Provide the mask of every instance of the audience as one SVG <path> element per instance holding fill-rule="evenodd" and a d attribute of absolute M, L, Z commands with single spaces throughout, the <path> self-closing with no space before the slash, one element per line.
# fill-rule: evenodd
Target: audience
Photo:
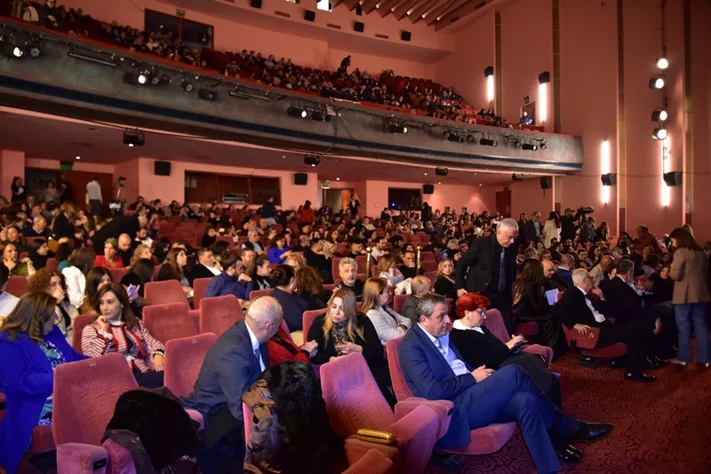
<path fill-rule="evenodd" d="M 267 257 L 263 254 L 259 254 L 253 259 L 248 270 L 248 274 L 252 281 L 254 290 L 263 290 L 272 288 L 272 284 L 270 279 L 271 273 L 271 266 Z"/>
<path fill-rule="evenodd" d="M 63 274 L 56 270 L 45 268 L 39 270 L 28 279 L 28 292 L 45 292 L 51 295 L 57 302 L 58 317 L 55 323 L 65 335 L 69 336 L 71 330 L 74 322 L 79 313 L 76 307 L 70 303 L 67 294 L 67 285 Z"/>
<path fill-rule="evenodd" d="M 2 249 L 2 258 L 4 266 L 9 270 L 11 276 L 19 276 L 28 277 L 35 273 L 35 269 L 31 260 L 27 257 L 20 259 L 17 247 L 14 243 L 6 243 Z"/>
<path fill-rule="evenodd" d="M 411 328 L 412 322 L 407 318 L 395 312 L 389 305 L 391 293 L 387 281 L 382 278 L 372 278 L 367 280 L 364 286 L 362 310 L 371 321 L 376 330 L 381 343 L 384 345 L 390 339 L 402 336 Z"/>
<path fill-rule="evenodd" d="M 450 259 L 442 259 L 438 265 L 437 270 L 437 278 L 434 285 L 434 292 L 454 301 L 457 301 L 457 294 L 454 276 L 454 268 L 455 270 L 454 262 Z"/>
<path fill-rule="evenodd" d="M 192 298 L 192 289 L 186 270 L 187 270 L 188 258 L 186 252 L 183 248 L 178 247 L 170 250 L 166 257 L 165 263 L 161 266 L 156 281 L 162 281 L 175 280 L 179 281 L 184 292 L 188 298 Z"/>
<path fill-rule="evenodd" d="M 119 252 L 118 244 L 117 240 L 113 238 L 110 238 L 104 241 L 103 255 L 96 255 L 94 265 L 96 267 L 113 268 L 117 269 L 125 267 L 121 257 L 118 252 Z"/>
<path fill-rule="evenodd" d="M 94 302 L 100 288 L 104 285 L 112 283 L 113 281 L 111 274 L 105 267 L 93 267 L 86 275 L 85 291 L 79 314 L 98 314 L 94 308 Z"/>
<path fill-rule="evenodd" d="M 295 293 L 306 301 L 308 310 L 317 310 L 326 308 L 328 300 L 331 298 L 332 292 L 323 286 L 323 282 L 315 269 L 309 266 L 303 266 L 296 271 L 295 276 Z"/>
<path fill-rule="evenodd" d="M 277 300 L 281 305 L 283 318 L 286 322 L 289 330 L 295 343 L 299 344 L 303 341 L 302 328 L 302 318 L 303 312 L 308 310 L 308 305 L 306 301 L 294 292 L 296 285 L 294 268 L 286 265 L 279 265 L 276 270 L 272 273 L 272 280 L 274 287 L 271 296 Z"/>
<path fill-rule="evenodd" d="M 359 302 L 362 298 L 364 282 L 356 277 L 358 268 L 356 260 L 352 258 L 346 257 L 341 259 L 338 266 L 339 275 L 342 280 L 337 286 L 337 288 L 347 289 L 353 292 Z"/>
<path fill-rule="evenodd" d="M 252 281 L 246 272 L 246 266 L 236 255 L 232 254 L 222 261 L 223 272 L 211 278 L 204 296 L 208 298 L 220 296 L 233 295 L 239 299 L 241 305 L 249 300 L 249 294 L 254 289 Z"/>
<path fill-rule="evenodd" d="M 525 322 L 537 322 L 540 331 L 535 336 L 536 343 L 554 348 L 558 347 L 560 335 L 560 323 L 553 316 L 552 311 L 545 294 L 545 279 L 542 261 L 532 259 L 525 261 L 522 270 L 513 286 L 513 308 L 516 321 Z"/>

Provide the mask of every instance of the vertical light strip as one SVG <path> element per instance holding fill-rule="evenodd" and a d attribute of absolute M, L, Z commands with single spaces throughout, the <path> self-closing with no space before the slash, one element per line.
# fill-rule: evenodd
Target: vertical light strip
<path fill-rule="evenodd" d="M 608 140 L 604 140 L 601 144 L 600 153 L 600 164 L 601 174 L 606 174 L 610 173 L 611 161 L 610 148 L 610 144 Z M 610 187 L 602 185 L 600 197 L 603 204 L 608 204 L 610 200 Z"/>
<path fill-rule="evenodd" d="M 548 83 L 539 84 L 538 102 L 537 107 L 539 111 L 539 125 L 545 124 L 547 119 L 548 103 Z"/>
<path fill-rule="evenodd" d="M 487 101 L 490 103 L 494 101 L 495 97 L 495 80 L 494 75 L 489 75 L 486 79 L 486 87 Z"/>
<path fill-rule="evenodd" d="M 660 182 L 660 193 L 661 203 L 663 207 L 668 207 L 671 203 L 671 189 L 665 182 L 663 178 L 664 173 L 668 172 L 671 157 L 670 140 L 669 135 L 665 139 L 660 141 L 661 145 L 661 164 L 662 178 Z"/>

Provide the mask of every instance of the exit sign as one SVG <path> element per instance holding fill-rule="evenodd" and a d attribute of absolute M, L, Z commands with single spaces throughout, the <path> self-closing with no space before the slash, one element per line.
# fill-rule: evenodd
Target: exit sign
<path fill-rule="evenodd" d="M 67 162 L 63 161 L 61 162 L 60 163 L 60 171 L 72 171 L 74 163 L 72 162 Z"/>
<path fill-rule="evenodd" d="M 176 9 L 176 16 L 180 17 L 181 18 L 185 18 L 186 14 L 184 10 L 180 9 Z"/>

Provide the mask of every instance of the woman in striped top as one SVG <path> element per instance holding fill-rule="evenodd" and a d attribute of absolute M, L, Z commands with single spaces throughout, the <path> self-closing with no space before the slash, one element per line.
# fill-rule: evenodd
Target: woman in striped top
<path fill-rule="evenodd" d="M 94 300 L 94 308 L 99 315 L 93 324 L 86 326 L 82 333 L 82 352 L 89 357 L 98 357 L 108 353 L 117 352 L 124 355 L 139 385 L 152 388 L 163 386 L 164 353 L 165 349 L 162 343 L 153 337 L 132 312 L 127 293 L 123 286 L 117 283 L 112 283 L 101 286 Z"/>

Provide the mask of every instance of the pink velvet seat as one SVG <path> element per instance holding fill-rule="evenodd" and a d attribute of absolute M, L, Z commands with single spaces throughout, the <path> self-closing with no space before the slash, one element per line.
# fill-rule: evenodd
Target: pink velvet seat
<path fill-rule="evenodd" d="M 493 334 L 504 343 L 508 342 L 511 338 L 508 334 L 499 310 L 493 309 L 486 311 L 486 318 L 484 321 L 484 326 L 488 328 L 491 332 Z M 549 366 L 552 361 L 554 352 L 552 348 L 536 344 L 533 344 L 524 346 L 523 351 L 538 355 L 543 356 L 547 362 Z"/>
<path fill-rule="evenodd" d="M 304 340 L 306 341 L 310 328 L 313 322 L 317 317 L 326 313 L 326 309 L 321 309 L 319 310 L 315 310 L 305 311 L 302 315 L 302 331 L 304 335 Z"/>
<path fill-rule="evenodd" d="M 107 268 L 110 273 L 112 277 L 112 281 L 115 282 L 120 283 L 122 278 L 131 270 L 129 267 L 125 267 L 127 268 Z"/>
<path fill-rule="evenodd" d="M 513 435 L 516 429 L 516 424 L 512 422 L 503 424 L 492 424 L 486 427 L 472 430 L 469 445 L 461 448 L 442 449 L 449 453 L 477 455 L 489 454 L 498 451 Z M 390 374 L 396 398 L 401 402 L 405 400 L 411 400 L 415 402 L 444 403 L 452 403 L 445 400 L 431 401 L 414 397 L 405 379 L 400 366 L 398 348 L 402 338 L 389 339 L 386 345 L 386 350 Z M 449 428 L 448 422 L 444 432 Z"/>
<path fill-rule="evenodd" d="M 197 278 L 193 280 L 193 288 L 194 292 L 193 301 L 193 309 L 199 309 L 199 302 L 204 298 L 207 291 L 208 286 L 212 278 Z"/>
<path fill-rule="evenodd" d="M 5 290 L 6 292 L 19 298 L 21 298 L 27 291 L 29 284 L 27 278 L 22 276 L 10 276 L 7 280 Z"/>
<path fill-rule="evenodd" d="M 403 307 L 408 295 L 394 295 L 393 304 L 393 310 L 397 313 L 402 315 L 402 311 Z"/>
<path fill-rule="evenodd" d="M 220 296 L 222 297 L 204 298 L 201 300 L 199 310 L 199 323 L 200 333 L 213 333 L 218 337 L 233 325 L 245 317 L 238 299 L 233 295 Z"/>
<path fill-rule="evenodd" d="M 165 281 L 157 281 L 146 283 L 144 290 L 144 295 L 145 299 L 149 305 L 165 304 L 183 302 L 187 305 L 188 303 L 186 296 L 179 281 L 175 280 L 169 280 Z"/>
<path fill-rule="evenodd" d="M 164 374 L 164 383 L 176 396 L 184 397 L 190 394 L 201 369 L 203 361 L 207 353 L 217 339 L 216 335 L 212 333 L 204 333 L 190 337 L 170 340 L 166 344 L 166 352 Z"/>
<path fill-rule="evenodd" d="M 408 401 L 398 403 L 393 413 L 379 389 L 362 355 L 357 352 L 336 359 L 321 366 L 321 381 L 324 398 L 332 427 L 337 434 L 345 439 L 354 437 L 359 429 L 364 428 L 390 432 L 394 434 L 397 440 L 396 445 L 401 455 L 397 470 L 406 473 L 419 473 L 424 472 L 440 434 L 440 420 L 437 412 L 428 406 Z"/>
<path fill-rule="evenodd" d="M 250 302 L 261 296 L 269 295 L 271 294 L 273 290 L 271 289 L 266 289 L 264 290 L 254 290 L 250 292 L 249 296 L 249 300 Z"/>
<path fill-rule="evenodd" d="M 83 314 L 76 317 L 73 324 L 72 339 L 72 346 L 77 353 L 83 354 L 83 352 L 81 344 L 82 332 L 85 327 L 93 322 L 97 318 L 97 314 Z"/>
<path fill-rule="evenodd" d="M 143 310 L 143 323 L 150 334 L 164 344 L 173 339 L 184 338 L 197 335 L 197 331 L 190 317 L 188 306 L 180 302 L 175 303 L 146 306 Z"/>
<path fill-rule="evenodd" d="M 591 328 L 585 336 L 572 329 L 568 329 L 565 325 L 561 325 L 569 346 L 575 350 L 583 358 L 589 358 L 612 359 L 624 356 L 627 352 L 627 345 L 623 343 L 615 343 L 605 347 L 599 348 L 595 348 L 599 338 L 600 332 L 599 328 Z"/>

